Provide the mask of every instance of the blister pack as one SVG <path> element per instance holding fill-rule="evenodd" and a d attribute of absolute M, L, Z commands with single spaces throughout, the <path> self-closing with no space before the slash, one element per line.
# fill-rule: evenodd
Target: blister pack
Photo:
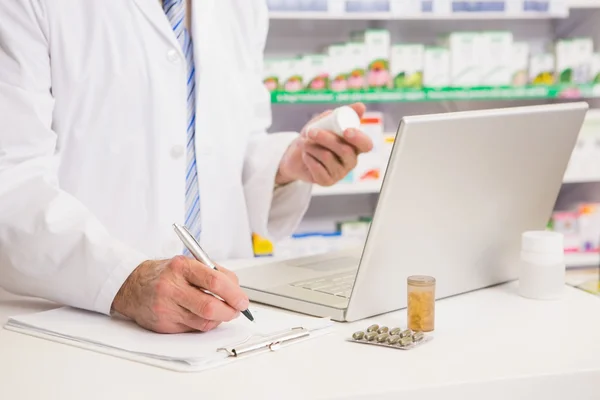
<path fill-rule="evenodd" d="M 390 328 L 386 326 L 380 326 L 375 324 L 370 326 L 365 331 L 356 331 L 348 341 L 356 343 L 368 344 L 404 350 L 410 350 L 418 347 L 434 339 L 422 332 L 416 332 L 409 329 L 403 329 L 398 327 Z"/>

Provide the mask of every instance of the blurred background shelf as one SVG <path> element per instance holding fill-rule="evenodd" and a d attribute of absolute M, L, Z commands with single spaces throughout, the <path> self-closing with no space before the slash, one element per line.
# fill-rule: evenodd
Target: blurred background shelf
<path fill-rule="evenodd" d="M 379 193 L 381 186 L 381 181 L 377 180 L 378 181 L 370 181 L 354 183 L 339 183 L 332 186 L 326 187 L 315 185 L 313 189 L 313 196 L 325 196 L 340 195 L 363 194 L 370 194 Z"/>
<path fill-rule="evenodd" d="M 564 180 L 565 185 L 566 184 L 570 184 L 589 183 L 600 183 L 600 173 L 599 171 L 599 175 L 595 176 L 585 177 L 569 177 Z"/>
<path fill-rule="evenodd" d="M 587 267 L 600 267 L 600 253 L 566 253 L 565 258 L 566 264 L 568 268 Z"/>
<path fill-rule="evenodd" d="M 360 243 L 364 238 L 377 204 L 381 183 L 400 120 L 406 116 L 567 102 L 583 100 L 589 103 L 590 109 L 569 163 L 548 227 L 564 233 L 570 238 L 565 248 L 570 267 L 598 266 L 600 255 L 591 253 L 573 254 L 574 249 L 597 250 L 599 246 L 600 225 L 600 0 L 269 0 L 270 26 L 265 51 L 264 83 L 271 92 L 272 120 L 269 132 L 300 131 L 309 119 L 328 109 L 358 101 L 366 103 L 368 110 L 361 127 L 375 142 L 374 151 L 360 157 L 356 167 L 342 182 L 330 187 L 315 186 L 308 210 L 292 236 L 282 242 L 270 243 L 257 239 L 257 255 L 276 254 L 303 255 L 332 250 L 342 244 Z M 479 72 L 468 79 L 458 72 L 468 70 Z M 539 151 L 545 152 L 544 144 L 540 142 Z M 352 91 L 351 87 L 372 88 Z"/>
<path fill-rule="evenodd" d="M 573 99 L 600 98 L 600 83 L 597 84 L 573 85 L 556 85 L 550 86 L 534 85 L 519 87 L 480 87 L 464 88 L 456 87 L 412 89 L 374 89 L 358 91 L 303 91 L 293 92 L 275 91 L 271 93 L 271 103 L 276 104 L 304 104 L 361 102 L 368 103 L 406 102 L 476 100 L 520 100 L 543 99 Z"/>
<path fill-rule="evenodd" d="M 567 3 L 568 7 L 572 9 L 585 8 L 591 9 L 596 8 L 600 8 L 600 0 L 567 0 Z"/>
<path fill-rule="evenodd" d="M 444 20 L 455 20 L 459 21 L 470 20 L 519 20 L 564 18 L 564 14 L 553 14 L 533 12 L 512 14 L 497 12 L 460 12 L 441 14 L 436 14 L 428 13 L 399 15 L 385 12 L 373 13 L 336 13 L 322 12 L 300 11 L 274 11 L 270 13 L 270 19 L 275 20 L 381 20 L 404 21 L 421 21 Z"/>
<path fill-rule="evenodd" d="M 369 19 L 373 20 L 390 19 L 487 19 L 550 18 L 563 18 L 568 17 L 570 2 L 558 0 L 493 0 L 475 1 L 453 0 L 299 0 L 268 0 L 272 19 Z M 580 4 L 580 0 L 574 4 Z"/>
<path fill-rule="evenodd" d="M 382 183 L 381 180 L 372 180 L 370 181 L 347 183 L 339 183 L 332 186 L 326 187 L 315 185 L 313 189 L 313 196 L 326 196 L 345 195 L 368 194 L 376 194 L 380 192 Z M 564 182 L 566 184 L 593 183 L 600 183 L 600 167 L 596 174 L 581 174 L 574 176 L 566 176 Z"/>
<path fill-rule="evenodd" d="M 341 183 L 328 187 L 326 187 L 315 185 L 313 189 L 313 196 L 326 196 L 345 195 L 368 194 L 379 194 L 381 187 L 381 181 L 366 181 L 368 182 L 348 183 Z M 600 177 L 596 177 L 595 179 L 579 179 L 565 180 L 565 184 L 574 183 L 600 183 Z"/>

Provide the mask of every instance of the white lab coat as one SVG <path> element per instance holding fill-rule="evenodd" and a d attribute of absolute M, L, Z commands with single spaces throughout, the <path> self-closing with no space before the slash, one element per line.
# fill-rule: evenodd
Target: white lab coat
<path fill-rule="evenodd" d="M 158 0 L 0 0 L 0 285 L 13 292 L 45 298 L 64 304 L 108 314 L 114 296 L 131 271 L 145 259 L 170 258 L 183 250 L 171 224 L 184 221 L 186 122 L 186 66 L 182 52 Z M 270 121 L 270 99 L 262 83 L 261 66 L 268 27 L 268 11 L 264 0 L 193 0 L 192 26 L 197 72 L 196 152 L 201 200 L 202 243 L 214 259 L 252 257 L 251 232 L 278 239 L 293 232 L 308 206 L 311 185 L 299 182 L 274 190 L 274 179 L 281 157 L 297 133 L 266 134 Z"/>

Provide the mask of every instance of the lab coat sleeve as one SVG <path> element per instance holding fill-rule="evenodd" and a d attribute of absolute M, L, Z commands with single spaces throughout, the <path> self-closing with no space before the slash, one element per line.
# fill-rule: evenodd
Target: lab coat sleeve
<path fill-rule="evenodd" d="M 252 77 L 249 81 L 252 105 L 254 117 L 251 121 L 251 128 L 252 132 L 247 149 L 244 168 L 244 181 L 245 194 L 250 216 L 250 225 L 254 233 L 273 240 L 277 240 L 292 234 L 305 214 L 311 198 L 312 184 L 298 181 L 275 188 L 275 179 L 281 159 L 289 146 L 299 133 L 294 132 L 283 132 L 267 134 L 267 130 L 271 124 L 271 109 L 270 94 L 262 82 L 262 74 L 264 51 L 268 29 L 268 10 L 265 3 L 264 7 L 259 7 L 253 46 L 254 50 Z"/>
<path fill-rule="evenodd" d="M 51 128 L 53 108 L 50 62 L 43 2 L 39 0 L 0 1 L 0 286 L 14 293 L 47 299 L 62 304 L 109 314 L 113 298 L 128 275 L 147 257 L 115 240 L 82 203 L 60 188 L 55 168 L 58 136 Z"/>

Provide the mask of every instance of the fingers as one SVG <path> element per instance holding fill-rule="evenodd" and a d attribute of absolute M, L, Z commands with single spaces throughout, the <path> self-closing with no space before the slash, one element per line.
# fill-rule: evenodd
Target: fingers
<path fill-rule="evenodd" d="M 358 115 L 358 116 L 362 118 L 362 117 L 366 111 L 366 106 L 362 103 L 355 103 L 350 105 L 349 105 Z"/>
<path fill-rule="evenodd" d="M 371 151 L 373 148 L 373 143 L 371 139 L 366 134 L 359 130 L 355 129 L 347 129 L 343 135 L 346 142 L 356 148 L 359 153 L 365 153 Z"/>
<path fill-rule="evenodd" d="M 227 322 L 239 317 L 239 311 L 222 301 L 211 295 L 206 293 L 199 288 L 189 285 L 175 294 L 175 301 L 182 307 L 188 310 L 197 317 L 197 327 L 201 320 Z M 203 330 L 196 327 L 194 329 Z"/>
<path fill-rule="evenodd" d="M 312 118 L 303 128 L 300 133 L 303 135 L 306 135 L 306 128 L 310 126 L 313 123 L 321 119 L 322 119 L 333 112 L 333 110 L 327 110 Z"/>
<path fill-rule="evenodd" d="M 182 307 L 181 311 L 182 319 L 181 324 L 192 330 L 196 331 L 207 332 L 214 329 L 220 325 L 222 321 L 213 321 L 205 319 Z"/>
<path fill-rule="evenodd" d="M 309 140 L 328 148 L 340 155 L 345 151 L 349 154 L 348 149 L 343 149 L 339 146 L 345 145 L 354 150 L 353 153 L 365 153 L 371 151 L 373 148 L 373 143 L 370 137 L 361 131 L 360 130 L 351 128 L 346 130 L 343 134 L 343 139 L 338 136 L 335 133 L 323 130 L 312 130 L 305 135 Z"/>
<path fill-rule="evenodd" d="M 224 274 L 237 285 L 239 285 L 239 280 L 236 274 L 233 272 L 219 265 L 218 266 L 218 270 Z"/>
<path fill-rule="evenodd" d="M 330 176 L 326 168 L 318 161 L 311 155 L 306 152 L 302 155 L 304 164 L 305 164 L 311 176 L 313 182 L 315 182 L 322 186 L 329 186 L 333 185 L 336 181 Z"/>
<path fill-rule="evenodd" d="M 207 290 L 214 294 L 219 296 L 231 307 L 240 311 L 246 310 L 249 306 L 249 299 L 236 282 L 232 280 L 224 273 L 214 270 L 203 265 L 195 260 L 187 259 L 187 266 L 183 270 L 183 276 L 190 284 Z M 225 304 L 214 297 L 198 291 L 200 293 L 213 299 L 225 307 Z M 213 310 L 213 306 L 209 306 L 209 310 Z M 209 317 L 204 317 L 208 319 L 214 319 Z"/>
<path fill-rule="evenodd" d="M 308 133 L 307 149 L 312 146 L 317 145 L 332 152 L 347 169 L 353 169 L 356 164 L 356 150 L 343 139 L 331 132 L 323 130 L 315 130 Z M 318 160 L 323 161 L 327 161 L 325 160 L 317 157 Z"/>
<path fill-rule="evenodd" d="M 331 185 L 343 178 L 347 170 L 339 159 L 330 151 L 318 145 L 306 146 L 305 152 L 308 156 L 321 165 L 322 168 L 319 168 L 315 165 L 308 164 L 309 171 L 312 171 L 319 178 L 316 182 L 322 185 Z M 321 177 L 322 169 L 324 168 L 327 177 Z M 348 168 L 349 171 L 352 168 Z"/>

